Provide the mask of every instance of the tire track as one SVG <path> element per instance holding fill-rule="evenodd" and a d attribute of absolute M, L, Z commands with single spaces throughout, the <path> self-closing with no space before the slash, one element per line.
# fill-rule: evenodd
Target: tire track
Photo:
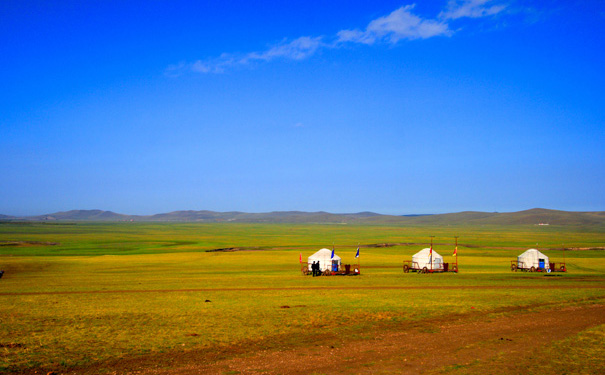
<path fill-rule="evenodd" d="M 605 289 L 605 285 L 547 285 L 529 286 L 525 285 L 513 286 L 488 285 L 456 286 L 438 286 L 430 285 L 428 286 L 310 286 L 300 287 L 296 286 L 284 287 L 263 287 L 241 288 L 191 288 L 175 289 L 123 290 L 103 290 L 81 291 L 64 291 L 32 292 L 0 292 L 0 296 L 17 296 L 40 295 L 59 295 L 82 294 L 122 294 L 155 293 L 210 292 L 238 292 L 261 291 L 302 290 L 496 290 L 526 289 L 529 287 L 536 289 Z"/>

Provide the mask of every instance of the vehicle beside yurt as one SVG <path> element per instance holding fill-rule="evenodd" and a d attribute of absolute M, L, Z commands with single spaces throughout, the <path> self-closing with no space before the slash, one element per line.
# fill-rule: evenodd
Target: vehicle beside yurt
<path fill-rule="evenodd" d="M 517 257 L 517 260 L 511 261 L 511 271 L 517 271 L 517 270 L 533 272 L 545 272 L 558 271 L 565 272 L 566 270 L 565 263 L 551 263 L 549 257 L 536 249 L 528 249 Z"/>
<path fill-rule="evenodd" d="M 325 248 L 318 251 L 309 257 L 307 262 L 309 271 L 312 271 L 311 267 L 312 267 L 313 262 L 319 262 L 320 265 L 319 268 L 322 272 L 329 270 L 330 271 L 334 271 L 334 264 L 337 268 L 338 271 L 341 266 L 341 258 L 336 254 L 332 259 L 332 250 Z"/>

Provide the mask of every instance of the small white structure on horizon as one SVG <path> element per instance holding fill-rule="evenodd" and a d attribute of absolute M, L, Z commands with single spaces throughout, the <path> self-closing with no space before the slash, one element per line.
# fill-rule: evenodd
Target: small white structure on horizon
<path fill-rule="evenodd" d="M 308 257 L 308 267 L 309 271 L 312 271 L 311 267 L 313 262 L 319 262 L 321 271 L 332 270 L 332 261 L 336 261 L 340 270 L 341 263 L 341 259 L 338 255 L 334 255 L 334 258 L 331 258 L 332 250 L 325 248 L 318 251 L 312 255 Z"/>
<path fill-rule="evenodd" d="M 518 256 L 517 261 L 519 268 L 528 269 L 532 267 L 536 269 L 542 268 L 543 269 L 550 267 L 549 263 L 549 259 L 547 256 L 536 249 L 529 249 L 524 252 Z"/>
<path fill-rule="evenodd" d="M 423 269 L 425 267 L 430 270 L 431 268 L 430 252 L 430 248 L 425 248 L 420 251 L 412 256 L 412 264 L 419 269 Z M 439 269 L 443 268 L 443 257 L 439 254 L 433 249 L 432 254 L 432 269 Z"/>

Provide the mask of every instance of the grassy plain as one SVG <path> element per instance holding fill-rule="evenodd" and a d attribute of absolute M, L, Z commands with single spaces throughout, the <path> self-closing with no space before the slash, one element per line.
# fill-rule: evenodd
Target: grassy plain
<path fill-rule="evenodd" d="M 7 272 L 0 282 L 0 371 L 22 372 L 37 369 L 61 369 L 157 353 L 219 348 L 237 345 L 307 345 L 309 331 L 362 336 L 365 329 L 378 326 L 395 326 L 399 323 L 466 313 L 470 311 L 501 314 L 508 308 L 521 306 L 534 309 L 560 304 L 602 303 L 605 299 L 605 252 L 601 250 L 569 251 L 543 250 L 553 261 L 560 262 L 566 257 L 569 273 L 552 275 L 509 272 L 509 263 L 523 250 L 537 245 L 541 249 L 568 247 L 600 247 L 605 245 L 605 230 L 601 228 L 519 226 L 515 227 L 426 227 L 262 224 L 72 223 L 0 223 L 0 267 Z M 300 274 L 299 253 L 305 258 L 321 247 L 331 247 L 333 242 L 344 263 L 353 263 L 357 244 L 408 243 L 414 244 L 389 247 L 361 247 L 362 276 L 357 277 L 305 277 Z M 430 235 L 435 235 L 435 250 L 452 263 L 453 236 L 459 236 L 459 274 L 422 275 L 402 273 L 401 263 L 424 247 Z M 601 346 L 604 329 L 602 325 L 581 336 L 590 352 Z M 206 252 L 213 248 L 247 247 L 255 250 L 230 252 Z"/>

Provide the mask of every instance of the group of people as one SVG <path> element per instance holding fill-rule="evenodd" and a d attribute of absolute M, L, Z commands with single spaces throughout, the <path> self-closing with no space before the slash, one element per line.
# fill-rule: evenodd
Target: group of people
<path fill-rule="evenodd" d="M 320 266 L 320 262 L 318 261 L 313 261 L 312 265 L 311 263 L 311 268 L 313 277 L 322 275 L 321 274 Z"/>

